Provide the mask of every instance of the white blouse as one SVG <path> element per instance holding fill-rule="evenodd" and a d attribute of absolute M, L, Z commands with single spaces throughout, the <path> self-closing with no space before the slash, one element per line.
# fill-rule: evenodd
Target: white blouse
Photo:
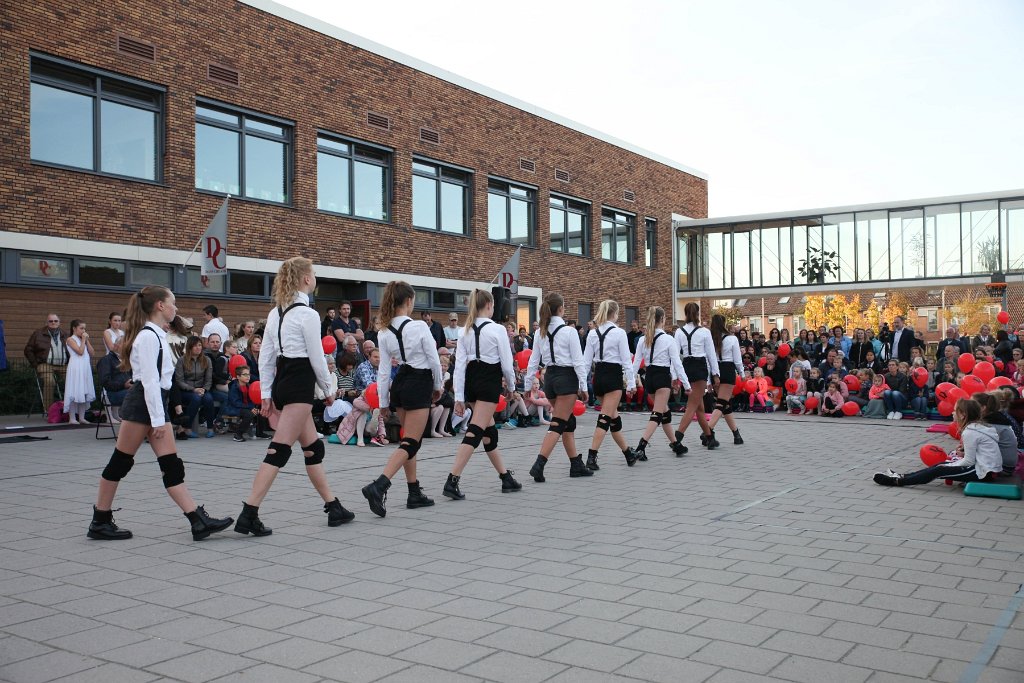
<path fill-rule="evenodd" d="M 261 396 L 264 399 L 270 398 L 274 381 L 276 377 L 278 357 L 293 358 L 308 358 L 315 373 L 317 385 L 325 392 L 329 391 L 330 375 L 324 355 L 320 334 L 320 316 L 314 309 L 310 308 L 308 294 L 297 292 L 292 303 L 302 304 L 286 311 L 283 326 L 278 308 L 272 309 L 268 316 L 259 361 Z"/>
<path fill-rule="evenodd" d="M 165 331 L 150 321 L 144 326 L 157 334 L 141 329 L 133 341 L 130 356 L 133 382 L 141 382 L 152 428 L 159 428 L 165 424 L 165 413 L 161 390 L 167 390 L 171 388 L 174 372 L 174 362 Z M 161 368 L 156 367 L 161 348 L 163 352 Z"/>
<path fill-rule="evenodd" d="M 683 358 L 693 357 L 705 358 L 709 366 L 711 375 L 715 376 L 719 375 L 718 359 L 714 348 L 713 339 L 709 330 L 704 327 L 697 326 L 692 323 L 687 323 L 676 331 L 675 337 Z"/>
<path fill-rule="evenodd" d="M 396 359 L 400 365 L 405 364 L 417 369 L 429 369 L 432 373 L 435 391 L 443 387 L 443 378 L 436 343 L 426 323 L 421 320 L 413 320 L 407 316 L 397 316 L 391 319 L 389 326 L 397 330 L 401 329 L 402 337 L 401 346 L 395 334 L 387 327 L 378 332 L 378 343 L 381 359 L 378 369 L 378 393 L 381 409 L 389 406 L 392 363 L 392 359 Z M 404 328 L 400 328 L 405 321 L 409 321 Z M 401 356 L 403 348 L 405 357 Z"/>
<path fill-rule="evenodd" d="M 589 369 L 594 362 L 616 363 L 621 365 L 625 374 L 627 386 L 627 391 L 633 391 L 635 387 L 635 375 L 632 364 L 626 332 L 611 322 L 606 322 L 598 328 L 589 331 L 584 352 L 584 366 Z M 603 345 L 599 333 L 604 335 Z"/>
<path fill-rule="evenodd" d="M 741 349 L 737 337 L 731 334 L 723 336 L 721 344 L 722 348 L 721 362 L 730 362 L 735 366 L 738 378 L 743 376 L 743 365 Z"/>
<path fill-rule="evenodd" d="M 480 345 L 478 350 L 476 332 L 472 329 L 459 337 L 456 349 L 456 358 L 453 385 L 456 401 L 461 402 L 465 399 L 464 392 L 466 371 L 469 362 L 476 360 L 493 365 L 497 364 L 501 366 L 506 385 L 509 390 L 514 389 L 516 382 L 512 353 L 505 327 L 483 317 L 478 317 L 473 325 L 479 330 Z"/>
<path fill-rule="evenodd" d="M 586 391 L 588 368 L 584 363 L 582 349 L 579 336 L 575 327 L 567 326 L 554 335 L 554 357 L 552 357 L 551 333 L 566 323 L 560 316 L 552 316 L 545 335 L 541 336 L 539 332 L 534 336 L 534 347 L 531 354 L 524 383 L 524 391 L 530 391 L 540 365 L 549 366 L 573 367 L 577 375 L 579 391 Z"/>
<path fill-rule="evenodd" d="M 122 329 L 107 328 L 104 332 L 104 343 L 107 353 L 114 351 L 114 346 L 118 341 L 123 339 L 125 335 L 125 331 Z"/>
<path fill-rule="evenodd" d="M 657 366 L 670 368 L 672 379 L 681 381 L 686 388 L 690 389 L 690 383 L 681 363 L 678 345 L 671 334 L 665 333 L 657 335 L 664 330 L 657 328 L 653 342 L 653 351 L 649 348 L 646 336 L 641 336 L 637 343 L 636 352 L 633 358 L 632 368 L 635 374 L 639 369 L 641 362 L 645 362 L 649 366 Z"/>

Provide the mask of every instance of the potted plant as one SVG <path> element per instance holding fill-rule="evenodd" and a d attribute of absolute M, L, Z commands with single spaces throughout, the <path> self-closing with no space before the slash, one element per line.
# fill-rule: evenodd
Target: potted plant
<path fill-rule="evenodd" d="M 837 252 L 820 250 L 811 250 L 807 259 L 801 261 L 798 271 L 800 275 L 806 279 L 809 284 L 824 284 L 825 274 L 834 275 L 838 274 Z"/>

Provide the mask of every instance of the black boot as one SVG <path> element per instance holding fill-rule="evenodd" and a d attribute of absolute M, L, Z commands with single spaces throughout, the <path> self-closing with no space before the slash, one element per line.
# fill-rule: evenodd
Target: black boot
<path fill-rule="evenodd" d="M 733 431 L 734 439 L 734 445 L 740 445 L 744 443 L 742 438 L 738 429 Z"/>
<path fill-rule="evenodd" d="M 235 524 L 234 530 L 239 533 L 246 534 L 250 533 L 257 537 L 271 535 L 272 529 L 264 526 L 258 515 L 259 506 L 253 506 L 243 502 L 243 510 Z"/>
<path fill-rule="evenodd" d="M 427 497 L 423 492 L 418 481 L 408 483 L 408 489 L 407 508 L 412 509 L 423 507 L 434 506 L 434 500 Z"/>
<path fill-rule="evenodd" d="M 677 458 L 678 457 L 681 457 L 688 452 L 688 448 L 684 445 L 683 445 L 681 439 L 670 445 Z"/>
<path fill-rule="evenodd" d="M 597 462 L 597 452 L 591 449 L 588 453 L 588 459 L 587 457 L 586 467 L 590 470 L 594 471 L 598 471 L 600 468 Z"/>
<path fill-rule="evenodd" d="M 381 517 L 385 517 L 386 513 L 386 509 L 385 504 L 388 490 L 391 486 L 391 482 L 383 473 L 377 480 L 362 488 L 362 493 L 367 500 L 370 508 L 373 513 Z"/>
<path fill-rule="evenodd" d="M 334 500 L 324 504 L 324 511 L 328 516 L 328 526 L 335 527 L 348 522 L 354 519 L 354 513 L 345 509 L 336 497 Z"/>
<path fill-rule="evenodd" d="M 706 436 L 705 444 L 708 450 L 713 450 L 717 448 L 720 444 L 715 437 L 714 430 L 711 430 L 709 435 Z"/>
<path fill-rule="evenodd" d="M 90 538 L 100 540 L 123 540 L 132 538 L 132 532 L 126 529 L 121 529 L 114 523 L 112 515 L 112 510 L 101 511 L 94 506 L 93 518 L 86 536 Z"/>
<path fill-rule="evenodd" d="M 521 491 L 522 486 L 513 476 L 514 472 L 512 470 L 508 470 L 504 473 L 498 475 L 502 483 L 502 493 Z"/>
<path fill-rule="evenodd" d="M 578 454 L 575 458 L 569 458 L 570 466 L 570 477 L 586 477 L 593 476 L 593 471 L 587 468 L 583 461 L 582 454 Z"/>
<path fill-rule="evenodd" d="M 545 482 L 544 472 L 544 468 L 548 460 L 539 454 L 529 473 L 537 483 L 541 483 Z"/>
<path fill-rule="evenodd" d="M 622 451 L 625 458 L 627 465 L 630 467 L 634 466 L 637 459 L 637 453 L 632 448 L 628 447 Z"/>
<path fill-rule="evenodd" d="M 461 500 L 465 499 L 465 495 L 460 490 L 459 486 L 460 476 L 457 476 L 450 473 L 444 486 L 443 495 L 454 500 Z"/>
<path fill-rule="evenodd" d="M 641 438 L 636 449 L 634 449 L 636 456 L 636 461 L 645 462 L 648 460 L 646 452 L 646 447 L 648 443 L 645 439 Z"/>
<path fill-rule="evenodd" d="M 201 540 L 216 532 L 222 531 L 231 525 L 235 520 L 230 517 L 219 519 L 210 517 L 203 506 L 198 506 L 193 512 L 188 513 L 184 513 L 191 523 L 192 536 L 195 541 Z"/>

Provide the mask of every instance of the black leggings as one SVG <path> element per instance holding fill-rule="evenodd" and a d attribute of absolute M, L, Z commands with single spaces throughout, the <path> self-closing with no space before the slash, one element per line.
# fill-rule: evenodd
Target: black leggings
<path fill-rule="evenodd" d="M 904 475 L 897 484 L 903 486 L 924 484 L 937 479 L 947 479 L 965 482 L 980 481 L 977 475 L 975 465 L 960 465 L 941 464 Z"/>

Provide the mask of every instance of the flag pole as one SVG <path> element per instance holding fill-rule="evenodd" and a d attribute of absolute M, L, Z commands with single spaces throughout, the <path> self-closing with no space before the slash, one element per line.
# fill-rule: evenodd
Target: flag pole
<path fill-rule="evenodd" d="M 200 236 L 190 252 L 188 257 L 182 266 L 182 268 L 186 268 L 192 257 L 196 252 L 196 250 L 200 248 L 202 241 L 206 234 L 207 227 Z M 226 192 L 225 197 L 225 203 L 229 203 L 230 199 L 230 194 Z"/>

